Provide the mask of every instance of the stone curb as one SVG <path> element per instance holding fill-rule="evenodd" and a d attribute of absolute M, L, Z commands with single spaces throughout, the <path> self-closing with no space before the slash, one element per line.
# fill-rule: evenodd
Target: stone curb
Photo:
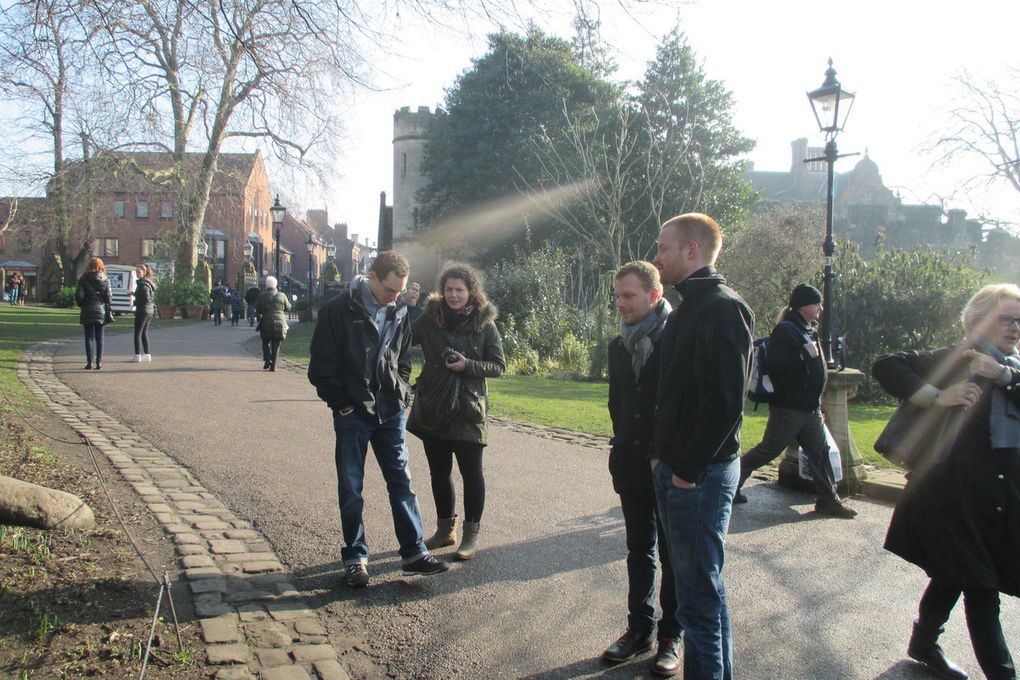
<path fill-rule="evenodd" d="M 183 576 L 192 594 L 195 614 L 201 627 L 208 664 L 216 668 L 217 680 L 351 680 L 341 665 L 316 612 L 309 608 L 269 544 L 249 523 L 237 517 L 180 464 L 119 421 L 86 402 L 54 374 L 53 355 L 67 339 L 35 344 L 20 356 L 16 373 L 29 390 L 106 458 L 139 495 L 174 544 Z"/>

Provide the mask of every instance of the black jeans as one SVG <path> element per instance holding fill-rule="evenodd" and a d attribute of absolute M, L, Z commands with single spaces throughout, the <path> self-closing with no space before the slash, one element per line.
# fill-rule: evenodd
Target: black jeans
<path fill-rule="evenodd" d="M 262 342 L 262 346 L 264 362 L 268 362 L 275 365 L 277 361 L 280 346 L 282 341 L 279 339 L 267 339 L 263 337 Z"/>
<path fill-rule="evenodd" d="M 104 342 L 104 324 L 85 324 L 84 329 L 87 363 L 97 365 L 101 364 L 103 360 Z"/>
<path fill-rule="evenodd" d="M 682 634 L 677 615 L 677 604 L 673 568 L 669 558 L 668 544 L 657 516 L 657 505 L 649 466 L 645 460 L 635 461 L 639 468 L 627 471 L 627 475 L 647 478 L 621 488 L 620 497 L 625 527 L 627 548 L 628 602 L 628 628 L 642 634 L 650 634 L 655 626 L 655 613 L 654 608 L 657 571 L 661 576 L 659 601 L 662 612 L 657 629 L 657 636 L 661 639 L 679 640 Z"/>
<path fill-rule="evenodd" d="M 792 441 L 796 440 L 806 453 L 819 500 L 838 499 L 834 475 L 829 459 L 829 447 L 825 435 L 823 419 L 820 410 L 804 411 L 770 405 L 769 416 L 762 441 L 740 458 L 740 482 L 738 490 L 755 470 L 770 462 L 780 455 Z"/>
<path fill-rule="evenodd" d="M 485 500 L 485 485 L 483 473 L 482 456 L 484 448 L 482 444 L 452 441 L 427 436 L 422 438 L 430 469 L 431 483 L 438 518 L 451 518 L 455 516 L 455 506 L 456 498 L 453 485 L 452 472 L 453 459 L 456 455 L 459 470 L 464 483 L 464 522 L 479 522 L 482 516 Z"/>
<path fill-rule="evenodd" d="M 137 315 L 134 320 L 134 352 L 136 355 L 141 354 L 149 354 L 148 328 L 152 317 L 146 316 L 138 317 Z"/>
<path fill-rule="evenodd" d="M 963 591 L 959 588 L 942 583 L 932 579 L 921 598 L 918 626 L 929 630 L 940 629 L 944 625 L 962 592 L 968 630 L 977 660 L 988 680 L 1015 680 L 1017 676 L 1015 667 L 1003 634 L 1000 621 L 1000 600 L 998 591 L 989 589 L 969 590 Z"/>

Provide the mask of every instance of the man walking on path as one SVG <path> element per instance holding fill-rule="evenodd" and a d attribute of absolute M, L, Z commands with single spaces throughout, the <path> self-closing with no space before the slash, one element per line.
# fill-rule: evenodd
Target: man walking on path
<path fill-rule="evenodd" d="M 664 298 L 658 272 L 650 262 L 636 261 L 624 265 L 616 274 L 615 299 L 621 318 L 621 333 L 609 344 L 609 410 L 613 426 L 609 464 L 614 490 L 619 494 L 626 532 L 628 589 L 628 627 L 625 633 L 602 654 L 610 664 L 625 661 L 651 647 L 654 633 L 658 636 L 658 648 L 651 670 L 653 674 L 668 677 L 679 672 L 679 647 L 681 632 L 676 613 L 677 606 L 673 575 L 666 540 L 657 517 L 655 493 L 648 462 L 651 451 L 651 436 L 659 369 L 660 339 L 671 307 Z M 662 614 L 656 631 L 655 608 L 657 547 L 661 571 L 660 603 Z"/>
<path fill-rule="evenodd" d="M 733 680 L 733 652 L 726 592 L 722 576 L 726 540 L 733 499 L 739 477 L 739 437 L 743 409 L 745 380 L 752 341 L 753 314 L 738 294 L 728 287 L 713 266 L 720 251 L 722 236 L 716 221 L 706 215 L 689 212 L 666 221 L 660 231 L 655 263 L 665 284 L 674 285 L 683 302 L 671 313 L 661 339 L 660 373 L 654 427 L 654 443 L 657 459 L 652 459 L 653 481 L 676 580 L 679 621 L 684 633 L 684 680 Z"/>
<path fill-rule="evenodd" d="M 448 570 L 448 564 L 431 556 L 424 544 L 422 522 L 417 499 L 412 490 L 405 435 L 406 403 L 411 366 L 409 352 L 411 341 L 407 306 L 416 303 L 419 292 L 417 283 L 400 305 L 396 303 L 406 288 L 410 267 L 405 257 L 394 251 L 385 251 L 378 254 L 368 277 L 360 276 L 351 281 L 350 290 L 322 306 L 311 343 L 308 378 L 332 412 L 336 437 L 335 458 L 344 546 L 340 552 L 346 569 L 346 583 L 353 588 L 368 585 L 367 565 L 369 550 L 363 518 L 364 501 L 362 495 L 367 447 L 370 442 L 386 482 L 404 575 L 429 575 Z"/>

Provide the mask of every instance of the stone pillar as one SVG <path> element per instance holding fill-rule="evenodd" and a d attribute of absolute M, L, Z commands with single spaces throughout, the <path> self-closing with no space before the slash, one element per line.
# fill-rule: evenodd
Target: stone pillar
<path fill-rule="evenodd" d="M 862 372 L 855 369 L 844 369 L 840 371 L 829 371 L 826 389 L 822 397 L 822 408 L 827 426 L 832 434 L 841 453 L 842 465 L 842 480 L 838 485 L 840 494 L 859 493 L 866 474 L 863 463 L 863 459 L 851 435 L 849 427 L 848 402 L 865 376 Z M 814 486 L 811 481 L 802 479 L 799 474 L 798 444 L 794 442 L 788 447 L 784 457 L 779 466 L 779 483 L 785 487 L 808 491 L 814 491 Z"/>

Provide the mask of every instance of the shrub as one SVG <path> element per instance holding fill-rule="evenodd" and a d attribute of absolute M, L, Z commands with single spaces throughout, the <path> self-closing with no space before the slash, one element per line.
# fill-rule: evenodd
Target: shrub
<path fill-rule="evenodd" d="M 155 303 L 158 305 L 165 305 L 176 304 L 173 298 L 174 286 L 174 279 L 168 276 L 156 282 L 155 297 Z"/>
<path fill-rule="evenodd" d="M 209 300 L 209 290 L 208 286 L 201 282 L 194 280 L 179 280 L 174 282 L 173 286 L 172 297 L 174 303 L 182 305 L 206 305 Z"/>
<path fill-rule="evenodd" d="M 76 305 L 74 297 L 76 288 L 73 286 L 63 286 L 52 296 L 52 303 L 55 307 L 62 308 L 70 308 Z"/>

